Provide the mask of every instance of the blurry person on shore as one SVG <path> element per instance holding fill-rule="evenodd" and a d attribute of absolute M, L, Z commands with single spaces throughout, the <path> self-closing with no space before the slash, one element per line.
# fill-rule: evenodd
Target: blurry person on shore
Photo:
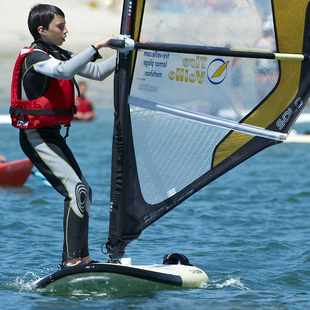
<path fill-rule="evenodd" d="M 78 84 L 80 93 L 79 92 L 79 96 L 76 97 L 76 113 L 74 114 L 74 118 L 75 120 L 88 121 L 93 120 L 95 117 L 95 113 L 94 109 L 93 104 L 86 96 L 87 89 L 88 87 L 86 82 L 81 80 Z"/>
<path fill-rule="evenodd" d="M 20 130 L 20 144 L 23 151 L 56 191 L 64 197 L 64 206 L 63 229 L 64 237 L 61 268 L 66 268 L 90 264 L 92 260 L 89 255 L 88 242 L 88 231 L 89 213 L 91 201 L 91 189 L 84 177 L 76 160 L 66 141 L 68 130 L 75 111 L 75 104 L 74 85 L 78 84 L 74 81 L 75 74 L 88 78 L 102 81 L 114 72 L 116 61 L 115 56 L 98 63 L 94 63 L 100 56 L 98 51 L 103 48 L 107 48 L 111 42 L 110 38 L 91 44 L 81 52 L 75 55 L 71 52 L 60 47 L 66 40 L 68 33 L 65 16 L 62 10 L 56 6 L 45 4 L 38 4 L 31 9 L 28 16 L 28 27 L 34 39 L 30 46 L 21 50 L 18 56 L 13 70 L 10 114 L 12 119 L 12 125 Z M 61 135 L 61 126 L 67 127 L 65 137 Z"/>
<path fill-rule="evenodd" d="M 105 7 L 112 9 L 120 9 L 123 3 L 123 1 L 121 0 L 104 0 L 103 3 Z M 92 2 L 98 2 L 96 1 L 89 1 Z"/>

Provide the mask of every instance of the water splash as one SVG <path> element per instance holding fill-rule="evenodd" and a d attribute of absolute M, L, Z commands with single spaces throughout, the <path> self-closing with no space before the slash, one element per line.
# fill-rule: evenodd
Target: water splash
<path fill-rule="evenodd" d="M 240 279 L 240 277 L 236 277 L 238 278 L 230 278 L 223 281 L 224 280 L 217 280 L 210 282 L 204 286 L 207 288 L 220 289 L 221 289 L 229 287 L 231 288 L 235 288 L 246 291 L 251 290 L 243 284 Z"/>
<path fill-rule="evenodd" d="M 26 292 L 33 291 L 35 288 L 35 281 L 39 279 L 39 277 L 36 273 L 32 272 L 26 272 L 22 277 L 18 277 L 11 283 L 9 285 L 11 288 L 16 289 L 20 292 Z"/>

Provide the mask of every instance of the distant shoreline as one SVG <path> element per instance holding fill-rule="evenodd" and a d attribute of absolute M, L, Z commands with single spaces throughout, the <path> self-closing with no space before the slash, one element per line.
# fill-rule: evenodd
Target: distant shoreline
<path fill-rule="evenodd" d="M 0 9 L 3 14 L 0 20 L 0 28 L 1 26 L 0 39 L 1 44 L 0 53 L 0 64 L 1 70 L 0 77 L 1 107 L 9 106 L 11 75 L 16 56 L 21 48 L 30 44 L 33 40 L 29 32 L 27 24 L 27 18 L 29 10 L 32 6 L 40 2 L 52 4 L 58 6 L 64 11 L 69 31 L 68 40 L 62 47 L 76 53 L 81 51 L 97 41 L 119 33 L 121 14 L 121 9 L 115 10 L 110 10 L 105 8 L 103 0 L 95 1 L 99 4 L 96 8 L 86 4 L 91 1 L 65 0 L 43 1 L 33 0 L 2 0 L 0 3 Z M 113 78 L 110 77 L 103 82 L 87 80 L 89 87 L 89 91 L 88 95 L 95 105 L 102 106 L 111 106 L 113 103 Z M 101 52 L 104 58 L 108 57 L 114 52 L 110 49 L 106 49 Z M 76 77 L 78 80 L 83 78 Z"/>
<path fill-rule="evenodd" d="M 97 1 L 98 7 L 93 7 L 88 4 L 91 1 L 55 0 L 53 1 L 41 1 L 44 3 L 49 3 L 60 7 L 64 12 L 66 16 L 67 27 L 69 28 L 68 40 L 63 47 L 76 52 L 83 49 L 89 45 L 119 32 L 121 16 L 121 10 L 109 10 L 103 5 L 104 1 Z M 28 30 L 27 21 L 28 13 L 31 7 L 36 4 L 42 2 L 37 0 L 25 0 L 21 1 L 15 0 L 2 0 L 0 3 L 0 10 L 2 14 L 0 21 L 0 25 L 1 29 L 0 36 L 1 47 L 0 52 L 0 56 L 16 53 L 19 49 L 30 44 L 33 40 Z"/>

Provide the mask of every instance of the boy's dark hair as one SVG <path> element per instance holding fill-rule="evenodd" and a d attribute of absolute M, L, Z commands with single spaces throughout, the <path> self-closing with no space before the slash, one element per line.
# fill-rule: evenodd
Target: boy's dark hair
<path fill-rule="evenodd" d="M 28 18 L 28 27 L 34 39 L 36 40 L 40 38 L 40 34 L 38 33 L 37 29 L 40 25 L 44 27 L 44 29 L 48 29 L 49 25 L 53 19 L 55 15 L 59 15 L 60 16 L 65 17 L 63 11 L 59 8 L 53 5 L 45 4 L 40 4 L 33 6 L 29 13 Z"/>

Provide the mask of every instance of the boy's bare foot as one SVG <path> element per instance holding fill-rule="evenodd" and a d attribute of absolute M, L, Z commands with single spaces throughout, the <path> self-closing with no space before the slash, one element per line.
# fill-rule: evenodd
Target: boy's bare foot
<path fill-rule="evenodd" d="M 87 257 L 79 258 L 69 259 L 65 261 L 61 264 L 61 268 L 76 267 L 80 265 L 82 266 L 89 265 L 87 264 L 98 262 L 93 260 L 92 260 L 90 256 L 85 256 Z"/>
<path fill-rule="evenodd" d="M 63 262 L 63 266 L 66 267 L 73 267 L 78 265 L 84 261 L 80 258 L 75 258 L 73 259 L 69 259 Z"/>

